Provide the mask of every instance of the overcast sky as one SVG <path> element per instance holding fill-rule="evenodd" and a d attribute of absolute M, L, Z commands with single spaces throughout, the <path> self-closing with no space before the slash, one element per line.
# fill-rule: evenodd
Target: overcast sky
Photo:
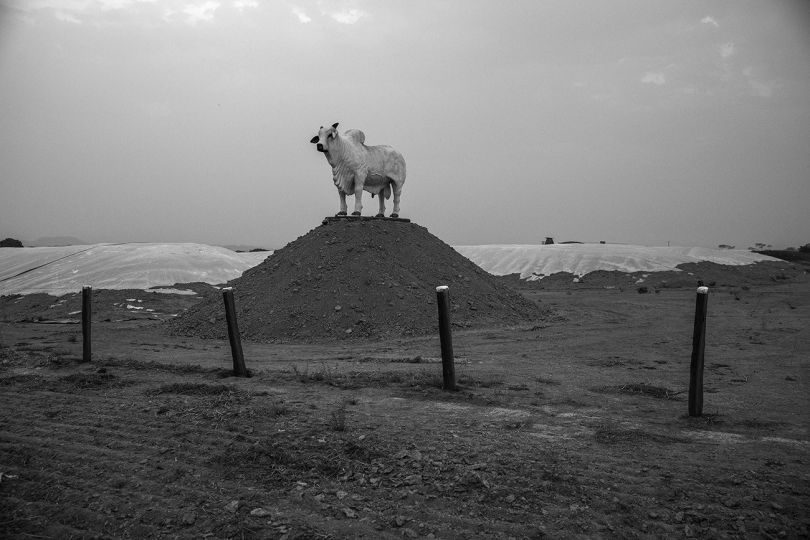
<path fill-rule="evenodd" d="M 0 0 L 0 237 L 76 236 L 90 242 L 156 241 L 283 246 L 339 210 L 328 164 L 309 142 L 319 126 L 340 122 L 340 129 L 362 128 L 368 144 L 391 144 L 405 156 L 408 170 L 400 212 L 451 244 L 536 243 L 544 239 L 714 246 L 720 244 L 794 246 L 810 242 L 810 2 L 772 0 L 684 1 L 680 0 L 372 1 L 274 1 Z M 376 214 L 376 200 L 364 195 L 364 215 Z"/>

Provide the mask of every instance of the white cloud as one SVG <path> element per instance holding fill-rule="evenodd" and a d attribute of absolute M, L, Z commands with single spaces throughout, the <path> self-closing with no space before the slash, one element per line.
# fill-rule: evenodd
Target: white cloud
<path fill-rule="evenodd" d="M 704 24 L 708 24 L 712 25 L 716 28 L 720 28 L 718 27 L 720 26 L 714 18 L 710 16 L 707 16 L 703 18 L 700 22 Z"/>
<path fill-rule="evenodd" d="M 14 2 L 14 8 L 26 11 L 34 11 L 42 9 L 50 9 L 62 11 L 74 11 L 83 10 L 89 7 L 91 3 L 89 0 L 30 0 Z"/>
<path fill-rule="evenodd" d="M 232 3 L 234 7 L 241 12 L 248 8 L 256 8 L 260 5 L 257 0 L 237 0 Z"/>
<path fill-rule="evenodd" d="M 82 24 L 82 21 L 73 15 L 62 11 L 57 11 L 53 14 L 55 18 L 60 21 L 65 22 L 76 24 Z"/>
<path fill-rule="evenodd" d="M 164 11 L 163 20 L 167 22 L 173 22 L 175 19 L 175 15 L 180 14 L 185 15 L 184 22 L 192 26 L 196 26 L 199 22 L 209 22 L 213 20 L 215 11 L 220 7 L 220 3 L 215 1 L 208 1 L 196 4 L 186 4 L 180 11 L 169 8 Z"/>
<path fill-rule="evenodd" d="M 164 21 L 171 22 L 174 16 L 185 11 L 171 6 L 186 5 L 186 9 L 196 7 L 187 0 L 160 1 L 156 0 L 19 0 L 19 5 L 14 7 L 22 12 L 32 14 L 39 12 L 50 14 L 59 21 L 75 24 L 89 23 L 98 26 L 103 26 L 117 19 L 111 19 L 109 14 L 124 12 L 128 10 L 137 11 L 140 6 L 145 4 L 158 5 L 157 9 L 144 10 L 140 12 L 148 17 L 162 11 Z M 26 17 L 29 22 L 33 22 L 34 18 Z M 4 0 L 0 0 L 1 5 Z"/>
<path fill-rule="evenodd" d="M 216 9 L 220 7 L 219 2 L 213 1 L 207 1 L 200 4 L 188 4 L 180 11 L 186 15 L 186 22 L 193 26 L 200 22 L 205 22 L 213 20 Z"/>
<path fill-rule="evenodd" d="M 728 58 L 735 54 L 735 44 L 732 42 L 728 42 L 720 45 L 720 54 L 722 58 Z"/>
<path fill-rule="evenodd" d="M 666 79 L 664 73 L 660 72 L 646 72 L 641 79 L 641 83 L 652 84 L 659 86 L 666 84 Z"/>
<path fill-rule="evenodd" d="M 301 23 L 305 24 L 310 22 L 313 20 L 307 14 L 304 10 L 298 7 L 293 7 L 291 11 L 298 19 Z"/>
<path fill-rule="evenodd" d="M 26 11 L 34 11 L 44 9 L 52 9 L 57 14 L 65 15 L 69 12 L 73 13 L 82 12 L 119 10 L 138 3 L 153 3 L 158 0 L 28 0 L 20 3 L 14 7 Z"/>
<path fill-rule="evenodd" d="M 364 17 L 368 16 L 367 12 L 359 9 L 349 9 L 345 10 L 328 13 L 329 16 L 336 21 L 342 24 L 354 24 Z"/>
<path fill-rule="evenodd" d="M 139 3 L 153 3 L 158 0 L 97 0 L 101 7 L 102 11 L 115 10 L 122 9 L 132 4 Z"/>
<path fill-rule="evenodd" d="M 354 9 L 346 11 L 334 13 L 331 15 L 333 19 L 340 23 L 347 24 L 353 24 L 362 18 L 366 14 L 361 10 Z"/>

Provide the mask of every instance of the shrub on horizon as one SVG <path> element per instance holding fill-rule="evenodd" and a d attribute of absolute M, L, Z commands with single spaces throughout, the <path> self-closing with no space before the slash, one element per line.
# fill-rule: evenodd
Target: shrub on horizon
<path fill-rule="evenodd" d="M 19 248 L 24 247 L 21 241 L 11 238 L 5 238 L 4 240 L 0 241 L 0 247 L 17 247 Z"/>

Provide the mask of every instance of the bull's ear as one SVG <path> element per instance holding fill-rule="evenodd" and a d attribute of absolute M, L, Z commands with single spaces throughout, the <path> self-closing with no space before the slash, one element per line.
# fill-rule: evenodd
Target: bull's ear
<path fill-rule="evenodd" d="M 339 122 L 338 124 L 337 122 L 332 125 L 333 128 L 337 128 L 339 124 Z"/>
<path fill-rule="evenodd" d="M 318 142 L 319 138 L 318 136 L 315 136 L 309 141 L 313 144 Z"/>

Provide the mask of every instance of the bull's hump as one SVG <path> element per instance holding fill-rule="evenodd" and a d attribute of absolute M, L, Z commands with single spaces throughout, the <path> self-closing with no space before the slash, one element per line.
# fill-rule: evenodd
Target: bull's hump
<path fill-rule="evenodd" d="M 349 138 L 358 144 L 364 144 L 365 138 L 364 132 L 358 129 L 350 129 L 345 132 L 345 136 Z"/>

